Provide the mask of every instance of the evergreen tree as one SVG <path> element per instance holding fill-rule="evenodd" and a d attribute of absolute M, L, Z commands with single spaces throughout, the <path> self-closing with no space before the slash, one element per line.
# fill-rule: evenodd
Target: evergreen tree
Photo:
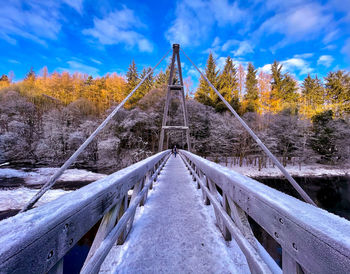
<path fill-rule="evenodd" d="M 226 59 L 224 68 L 218 79 L 218 89 L 222 96 L 230 103 L 233 108 L 237 111 L 239 110 L 239 103 L 237 71 L 229 55 Z M 228 109 L 217 95 L 214 102 L 216 111 L 222 112 Z"/>
<path fill-rule="evenodd" d="M 297 104 L 299 97 L 297 93 L 297 84 L 295 80 L 287 73 L 282 75 L 282 66 L 279 62 L 275 61 L 274 62 L 271 67 L 272 76 L 271 87 L 271 99 L 274 100 L 275 105 L 273 106 L 273 110 L 277 111 L 286 110 L 290 111 L 290 112 L 295 114 L 298 112 L 298 108 Z"/>
<path fill-rule="evenodd" d="M 314 151 L 321 155 L 321 159 L 328 162 L 332 160 L 337 151 L 335 143 L 336 140 L 335 129 L 332 116 L 334 115 L 331 109 L 322 113 L 316 115 L 312 117 L 313 129 L 312 128 L 313 133 L 310 139 L 311 146 Z"/>
<path fill-rule="evenodd" d="M 256 75 L 257 72 L 255 68 L 252 63 L 249 63 L 246 78 L 246 85 L 245 83 L 246 89 L 246 93 L 244 97 L 245 97 L 246 105 L 245 110 L 248 112 L 257 112 L 258 108 L 258 98 L 259 100 L 258 93 L 258 81 Z"/>
<path fill-rule="evenodd" d="M 9 84 L 9 80 L 7 75 L 3 74 L 0 78 L 0 82 L 8 82 Z"/>
<path fill-rule="evenodd" d="M 202 76 L 200 80 L 199 88 L 197 90 L 195 94 L 195 99 L 203 104 L 215 107 L 215 98 L 216 94 L 203 78 Z M 208 79 L 214 86 L 215 87 L 217 87 L 218 83 L 218 71 L 216 68 L 216 64 L 213 56 L 210 52 L 207 62 L 205 74 Z"/>
<path fill-rule="evenodd" d="M 128 94 L 136 87 L 139 82 L 138 74 L 136 65 L 134 60 L 132 60 L 132 62 L 129 66 L 128 71 L 126 75 L 127 79 L 127 84 L 126 93 Z"/>
<path fill-rule="evenodd" d="M 305 114 L 310 117 L 311 115 L 316 113 L 318 109 L 322 109 L 324 102 L 324 89 L 321 82 L 317 77 L 313 79 L 309 74 L 304 80 L 301 89 L 303 105 L 305 110 Z"/>
<path fill-rule="evenodd" d="M 154 84 L 156 88 L 161 88 L 166 85 L 167 85 L 168 81 L 167 74 L 165 73 L 161 70 L 155 78 L 155 82 Z"/>
<path fill-rule="evenodd" d="M 335 111 L 335 116 L 341 116 L 344 114 L 350 114 L 350 75 L 346 71 L 339 70 L 335 72 L 329 72 L 325 79 L 325 85 L 327 96 L 327 98 L 332 105 L 332 107 Z"/>
<path fill-rule="evenodd" d="M 130 98 L 129 103 L 130 105 L 134 105 L 136 103 L 142 98 L 143 98 L 145 94 L 146 94 L 152 89 L 154 80 L 153 73 L 151 73 L 145 80 L 142 84 L 136 91 L 132 97 Z M 145 78 L 148 73 L 153 69 L 149 67 L 148 68 L 144 68 L 140 76 L 140 78 L 141 80 Z"/>
<path fill-rule="evenodd" d="M 283 76 L 281 71 L 282 69 L 282 65 L 278 62 L 275 60 L 273 64 L 271 66 L 271 71 L 272 77 L 271 82 L 271 86 L 272 92 L 271 90 L 271 95 L 274 99 L 278 99 L 281 93 L 282 88 L 283 84 Z"/>
<path fill-rule="evenodd" d="M 34 72 L 33 67 L 31 67 L 29 72 L 26 74 L 25 79 L 26 80 L 35 80 L 36 76 L 35 71 Z"/>

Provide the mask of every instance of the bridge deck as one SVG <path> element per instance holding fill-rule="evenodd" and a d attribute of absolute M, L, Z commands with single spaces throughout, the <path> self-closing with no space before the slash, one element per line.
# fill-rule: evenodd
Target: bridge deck
<path fill-rule="evenodd" d="M 195 188 L 195 184 L 191 181 L 191 177 L 180 157 L 171 156 L 159 177 L 159 181 L 155 186 L 148 199 L 144 208 L 142 208 L 135 220 L 133 228 L 123 246 L 116 246 L 112 249 L 101 268 L 101 272 L 134 273 L 250 273 L 245 257 L 234 241 L 226 243 L 215 224 L 210 212 L 211 208 L 202 204 L 200 195 Z"/>

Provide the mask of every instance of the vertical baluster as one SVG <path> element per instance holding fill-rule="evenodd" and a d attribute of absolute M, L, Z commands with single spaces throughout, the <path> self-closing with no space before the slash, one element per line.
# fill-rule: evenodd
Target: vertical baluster
<path fill-rule="evenodd" d="M 226 194 L 224 192 L 223 195 L 223 209 L 229 214 L 227 215 L 231 215 L 231 211 L 228 203 Z M 225 225 L 224 223 L 223 226 L 222 233 L 226 241 L 231 241 L 232 237 L 231 239 L 231 234 L 228 229 Z"/>
<path fill-rule="evenodd" d="M 283 273 L 294 274 L 304 274 L 304 272 L 301 268 L 301 267 L 291 256 L 285 249 L 282 249 L 282 267 Z"/>
<path fill-rule="evenodd" d="M 49 270 L 48 274 L 63 274 L 63 258 L 62 258 Z"/>
<path fill-rule="evenodd" d="M 210 205 L 210 201 L 206 194 L 205 193 L 204 189 L 202 189 L 202 193 L 204 200 L 204 204 L 206 205 Z M 209 189 L 208 180 L 207 176 L 202 173 L 204 181 L 205 187 Z"/>
<path fill-rule="evenodd" d="M 112 207 L 111 210 L 106 213 L 102 219 L 101 223 L 96 234 L 92 245 L 90 249 L 86 259 L 84 263 L 84 264 L 83 268 L 89 260 L 97 250 L 101 243 L 113 228 L 116 222 L 120 208 L 122 204 L 123 200 L 122 200 Z"/>
<path fill-rule="evenodd" d="M 128 206 L 128 194 L 126 194 L 123 199 L 119 212 L 118 220 L 122 217 L 125 211 L 127 210 Z M 122 245 L 124 242 L 126 238 L 125 227 L 123 231 L 120 235 L 117 242 L 120 245 Z"/>

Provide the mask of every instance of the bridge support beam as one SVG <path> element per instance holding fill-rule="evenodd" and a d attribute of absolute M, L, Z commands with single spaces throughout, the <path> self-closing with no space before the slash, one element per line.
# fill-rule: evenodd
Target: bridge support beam
<path fill-rule="evenodd" d="M 181 65 L 179 52 L 180 46 L 179 44 L 173 44 L 173 51 L 171 63 L 170 67 L 170 71 L 167 90 L 166 100 L 165 104 L 161 130 L 160 134 L 159 143 L 159 152 L 166 148 L 164 146 L 165 131 L 169 132 L 171 130 L 184 130 L 186 135 L 187 149 L 189 152 L 191 148 L 190 145 L 190 140 L 188 122 L 188 118 L 185 100 L 183 81 Z M 167 126 L 169 107 L 170 102 L 172 97 L 180 96 L 180 102 L 183 114 L 183 125 Z M 178 75 L 177 73 L 178 79 L 176 79 L 175 74 L 175 63 L 177 63 Z M 168 141 L 167 144 L 168 147 Z"/>

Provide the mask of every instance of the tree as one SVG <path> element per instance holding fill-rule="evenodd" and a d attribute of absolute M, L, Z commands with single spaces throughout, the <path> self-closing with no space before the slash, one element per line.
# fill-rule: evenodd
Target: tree
<path fill-rule="evenodd" d="M 271 85 L 270 83 L 271 79 L 271 75 L 263 72 L 262 70 L 259 74 L 258 79 L 258 87 L 260 102 L 260 113 L 264 114 L 270 112 L 271 110 Z"/>
<path fill-rule="evenodd" d="M 346 71 L 339 70 L 335 72 L 329 72 L 325 79 L 325 84 L 327 99 L 330 105 L 331 109 L 333 109 L 336 116 L 340 117 L 344 115 L 350 113 L 350 75 Z"/>
<path fill-rule="evenodd" d="M 155 88 L 161 88 L 167 85 L 168 80 L 167 76 L 166 72 L 165 74 L 162 70 L 156 75 L 155 79 L 155 83 L 154 84 Z"/>
<path fill-rule="evenodd" d="M 239 99 L 238 82 L 237 75 L 237 71 L 229 55 L 226 59 L 224 68 L 219 76 L 218 81 L 218 89 L 220 93 L 231 105 L 236 111 L 239 111 L 240 104 Z M 216 111 L 221 112 L 227 110 L 227 108 L 217 95 L 216 97 L 215 106 Z"/>
<path fill-rule="evenodd" d="M 33 67 L 31 67 L 29 72 L 26 74 L 25 79 L 26 80 L 35 80 L 36 76 L 36 74 L 34 70 L 33 71 Z"/>
<path fill-rule="evenodd" d="M 3 74 L 0 78 L 0 89 L 6 87 L 10 85 L 10 83 L 9 79 L 7 75 Z"/>
<path fill-rule="evenodd" d="M 318 112 L 323 109 L 324 101 L 324 89 L 321 82 L 317 77 L 313 78 L 308 74 L 308 76 L 304 79 L 301 90 L 302 95 L 302 99 L 303 113 L 308 117 L 310 117 L 314 115 Z"/>
<path fill-rule="evenodd" d="M 134 60 L 132 60 L 132 62 L 129 66 L 128 71 L 126 75 L 127 79 L 127 84 L 126 93 L 127 93 L 126 95 L 130 93 L 136 86 L 139 82 L 139 79 L 136 65 Z"/>
<path fill-rule="evenodd" d="M 130 99 L 130 105 L 134 105 L 136 103 L 142 98 L 152 89 L 153 85 L 153 81 L 154 81 L 153 77 L 153 73 L 151 73 L 145 80 L 142 84 L 136 91 L 132 97 Z M 141 79 L 145 78 L 148 73 L 151 72 L 152 68 L 148 67 L 149 68 L 144 68 L 140 76 Z"/>
<path fill-rule="evenodd" d="M 321 160 L 328 162 L 332 161 L 334 156 L 337 152 L 335 143 L 336 139 L 335 130 L 332 116 L 333 116 L 332 110 L 328 110 L 312 117 L 313 128 L 312 129 L 313 133 L 310 139 L 310 144 L 313 150 L 321 156 Z"/>
<path fill-rule="evenodd" d="M 276 61 L 275 60 L 271 67 L 272 76 L 271 87 L 271 108 L 273 112 L 279 112 L 288 108 L 292 113 L 296 114 L 298 111 L 297 101 L 298 103 L 297 85 L 296 81 L 287 73 L 282 75 L 282 64 Z"/>
<path fill-rule="evenodd" d="M 195 95 L 195 99 L 202 104 L 214 107 L 215 98 L 216 94 L 215 93 L 202 76 L 200 79 L 199 87 L 196 92 Z M 216 68 L 216 64 L 213 56 L 210 52 L 207 62 L 206 68 L 205 75 L 212 84 L 217 88 L 218 82 L 218 71 Z"/>
<path fill-rule="evenodd" d="M 259 100 L 258 93 L 258 82 L 256 76 L 257 71 L 256 70 L 252 63 L 249 63 L 246 78 L 246 84 L 245 82 L 246 88 L 246 93 L 244 97 L 245 101 L 245 111 L 250 112 L 257 112 L 258 110 L 258 98 Z"/>
<path fill-rule="evenodd" d="M 246 77 L 245 71 L 243 65 L 241 64 L 239 64 L 238 69 L 238 84 L 239 96 L 240 100 L 242 99 L 244 88 Z"/>

